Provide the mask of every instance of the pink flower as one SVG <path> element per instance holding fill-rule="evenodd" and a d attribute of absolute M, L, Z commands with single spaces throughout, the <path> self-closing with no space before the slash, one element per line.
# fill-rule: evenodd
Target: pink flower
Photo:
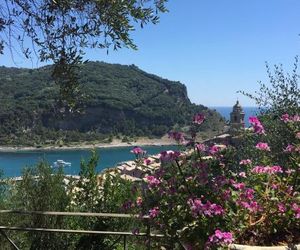
<path fill-rule="evenodd" d="M 253 124 L 258 123 L 260 122 L 258 118 L 254 116 L 250 116 L 252 117 L 249 117 L 249 123 Z"/>
<path fill-rule="evenodd" d="M 300 131 L 298 132 L 297 132 L 295 137 L 298 139 L 300 139 Z"/>
<path fill-rule="evenodd" d="M 246 173 L 244 172 L 240 172 L 238 175 L 243 178 L 246 178 Z"/>
<path fill-rule="evenodd" d="M 298 204 L 294 203 L 292 205 L 292 209 L 295 213 L 295 217 L 298 219 L 300 219 L 300 206 Z"/>
<path fill-rule="evenodd" d="M 247 189 L 243 191 L 240 195 L 241 200 L 242 199 L 249 200 L 253 200 L 254 198 L 254 192 L 256 191 L 252 190 L 254 189 L 248 188 Z"/>
<path fill-rule="evenodd" d="M 154 218 L 158 216 L 160 212 L 159 208 L 158 207 L 154 207 L 154 208 L 149 210 L 149 216 L 150 218 Z"/>
<path fill-rule="evenodd" d="M 255 213 L 259 211 L 260 209 L 260 208 L 259 204 L 255 201 L 251 201 L 249 204 L 249 208 L 248 206 L 249 211 Z"/>
<path fill-rule="evenodd" d="M 245 188 L 245 184 L 243 183 L 236 183 L 232 185 L 234 186 L 232 187 L 236 187 L 234 188 L 241 190 Z"/>
<path fill-rule="evenodd" d="M 249 117 L 249 122 L 253 127 L 255 133 L 258 134 L 265 134 L 265 131 L 263 126 L 257 117 Z"/>
<path fill-rule="evenodd" d="M 282 167 L 277 165 L 273 165 L 275 166 L 270 167 L 270 173 L 283 173 Z"/>
<path fill-rule="evenodd" d="M 146 177 L 147 182 L 149 187 L 152 188 L 156 187 L 162 182 L 153 176 L 150 176 L 150 175 Z"/>
<path fill-rule="evenodd" d="M 207 241 L 205 249 L 209 249 L 214 245 L 227 245 L 232 243 L 234 239 L 232 233 L 228 232 L 223 232 L 217 229 L 213 235 L 209 236 L 208 243 Z"/>
<path fill-rule="evenodd" d="M 280 166 L 255 166 L 251 171 L 253 172 L 251 173 L 262 174 L 268 174 L 283 173 L 282 167 Z"/>
<path fill-rule="evenodd" d="M 178 132 L 174 131 L 173 132 L 169 132 L 168 134 L 169 138 L 173 139 L 179 143 L 181 143 L 185 141 L 184 134 L 182 132 Z"/>
<path fill-rule="evenodd" d="M 147 166 L 151 164 L 153 162 L 151 160 L 147 158 L 148 159 L 144 159 L 144 164 L 148 165 Z"/>
<path fill-rule="evenodd" d="M 300 115 L 294 115 L 292 119 L 294 122 L 299 122 L 300 120 Z"/>
<path fill-rule="evenodd" d="M 193 117 L 193 123 L 194 123 L 199 125 L 203 123 L 205 119 L 205 116 L 203 114 L 199 113 L 197 114 Z"/>
<path fill-rule="evenodd" d="M 195 198 L 197 199 L 190 199 L 188 200 L 188 204 L 190 207 L 192 214 L 194 217 L 198 217 L 199 215 L 203 215 L 208 217 L 212 217 L 214 215 L 221 215 L 224 213 L 224 209 L 221 206 L 214 203 L 212 203 L 209 201 L 205 202 L 207 203 L 202 203 L 201 199 Z"/>
<path fill-rule="evenodd" d="M 300 120 L 300 115 L 297 114 L 293 116 L 290 116 L 289 114 L 285 114 L 281 116 L 281 120 L 286 123 L 289 122 L 299 122 Z"/>
<path fill-rule="evenodd" d="M 287 169 L 285 172 L 289 175 L 295 172 L 295 170 L 293 169 Z"/>
<path fill-rule="evenodd" d="M 214 145 L 210 147 L 209 152 L 212 156 L 213 155 L 219 152 L 223 149 L 227 147 L 224 145 Z"/>
<path fill-rule="evenodd" d="M 228 190 L 225 190 L 221 196 L 222 199 L 225 200 L 229 200 L 232 194 L 231 190 L 230 189 L 226 189 Z"/>
<path fill-rule="evenodd" d="M 224 212 L 224 210 L 221 206 L 214 203 L 212 205 L 211 203 L 210 209 L 214 215 L 222 215 Z"/>
<path fill-rule="evenodd" d="M 251 212 L 253 213 L 257 213 L 260 209 L 260 208 L 259 204 L 255 201 L 242 201 L 238 203 L 243 207 L 247 209 Z"/>
<path fill-rule="evenodd" d="M 135 146 L 130 152 L 136 155 L 136 156 L 141 155 L 147 154 L 145 153 L 147 152 L 143 150 L 139 147 Z"/>
<path fill-rule="evenodd" d="M 197 143 L 195 146 L 197 150 L 201 152 L 205 152 L 206 148 L 207 147 L 203 144 Z"/>
<path fill-rule="evenodd" d="M 160 153 L 160 158 L 161 162 L 171 162 L 177 159 L 178 159 L 179 155 L 180 157 L 180 152 L 176 151 L 164 151 Z"/>
<path fill-rule="evenodd" d="M 264 151 L 270 151 L 270 148 L 267 143 L 259 142 L 256 146 L 257 149 Z"/>
<path fill-rule="evenodd" d="M 286 208 L 284 204 L 282 203 L 278 203 L 277 208 L 278 206 L 278 210 L 280 213 L 284 213 L 286 210 Z"/>
<path fill-rule="evenodd" d="M 246 160 L 241 160 L 239 164 L 242 165 L 247 165 L 252 163 L 253 162 L 249 159 L 244 159 Z"/>
<path fill-rule="evenodd" d="M 280 119 L 286 123 L 287 121 L 288 123 L 290 119 L 289 114 L 283 114 Z"/>
<path fill-rule="evenodd" d="M 295 151 L 295 146 L 294 146 L 290 144 L 288 144 L 286 148 L 284 150 L 285 153 L 289 153 Z"/>

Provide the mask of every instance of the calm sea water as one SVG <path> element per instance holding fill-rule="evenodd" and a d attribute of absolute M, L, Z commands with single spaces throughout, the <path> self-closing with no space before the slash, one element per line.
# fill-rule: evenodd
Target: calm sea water
<path fill-rule="evenodd" d="M 0 168 L 4 173 L 4 177 L 11 177 L 20 176 L 22 173 L 22 169 L 27 166 L 32 166 L 40 161 L 45 159 L 51 166 L 55 160 L 61 159 L 67 162 L 71 162 L 73 166 L 64 168 L 66 174 L 78 175 L 80 168 L 80 160 L 84 158 L 84 159 L 88 159 L 90 155 L 90 150 L 58 150 L 56 151 L 28 151 L 24 152 L 0 153 Z M 99 154 L 100 158 L 97 168 L 98 172 L 106 168 L 116 166 L 117 163 L 124 161 L 133 160 L 134 156 L 130 151 L 133 147 L 119 147 L 117 148 L 103 148 L 97 150 Z M 146 150 L 149 155 L 158 153 L 165 150 L 173 150 L 177 148 L 176 146 L 146 146 L 142 148 Z"/>
<path fill-rule="evenodd" d="M 254 116 L 258 112 L 258 108 L 256 107 L 243 107 L 243 109 L 245 113 L 245 125 L 248 127 L 250 125 L 248 120 L 250 116 Z M 230 120 L 230 114 L 232 111 L 232 107 L 211 107 L 209 108 L 214 109 L 218 112 L 228 121 Z"/>
<path fill-rule="evenodd" d="M 65 167 L 65 173 L 68 174 L 78 175 L 80 168 L 80 159 L 88 159 L 90 152 L 89 150 L 58 150 L 56 151 L 30 151 L 24 152 L 2 153 L 0 151 L 0 169 L 3 170 L 5 177 L 11 177 L 20 176 L 22 173 L 22 169 L 27 166 L 32 166 L 40 161 L 44 159 L 51 165 L 58 159 L 73 163 L 71 167 Z M 134 156 L 130 153 L 131 147 L 121 147 L 117 148 L 108 148 L 98 149 L 100 159 L 96 170 L 99 172 L 106 168 L 116 166 L 117 163 L 134 159 Z M 176 146 L 148 146 L 143 148 L 150 154 L 156 154 L 164 150 L 172 150 L 176 149 Z M 232 107 L 210 107 L 220 113 L 226 120 L 230 120 L 230 112 L 232 112 Z M 245 114 L 245 120 L 246 126 L 249 126 L 248 120 L 249 116 L 255 115 L 258 109 L 254 107 L 243 107 Z"/>

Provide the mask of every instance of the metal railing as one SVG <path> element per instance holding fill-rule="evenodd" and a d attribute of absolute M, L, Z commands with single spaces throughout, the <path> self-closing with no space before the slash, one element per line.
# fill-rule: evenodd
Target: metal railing
<path fill-rule="evenodd" d="M 131 236 L 136 237 L 147 237 L 147 249 L 150 250 L 151 248 L 151 238 L 162 238 L 166 237 L 162 234 L 151 233 L 150 223 L 146 223 L 147 227 L 146 233 L 136 233 L 132 232 L 116 231 L 100 231 L 82 230 L 62 229 L 46 228 L 24 227 L 4 226 L 0 225 L 0 233 L 11 245 L 15 250 L 20 250 L 14 242 L 6 233 L 6 231 L 22 231 L 33 232 L 56 233 L 84 234 L 101 235 L 110 235 L 119 236 L 116 242 L 123 237 L 123 246 L 124 250 L 128 250 L 127 237 Z M 93 217 L 120 218 L 131 218 L 147 220 L 149 219 L 149 216 L 142 216 L 134 214 L 105 213 L 74 212 L 66 212 L 44 211 L 30 211 L 8 210 L 0 210 L 0 214 L 8 214 L 31 215 L 59 216 L 70 216 Z"/>

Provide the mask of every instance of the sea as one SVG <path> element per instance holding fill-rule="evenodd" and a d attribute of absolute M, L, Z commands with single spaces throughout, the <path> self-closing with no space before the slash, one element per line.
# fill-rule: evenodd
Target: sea
<path fill-rule="evenodd" d="M 3 173 L 2 177 L 14 177 L 21 176 L 22 172 L 25 167 L 31 167 L 38 163 L 38 162 L 45 161 L 49 163 L 49 165 L 54 165 L 54 161 L 61 160 L 71 163 L 71 166 L 64 166 L 64 174 L 78 175 L 80 170 L 80 161 L 83 160 L 87 161 L 91 155 L 91 150 L 67 150 L 31 151 L 5 152 L 0 152 L 0 169 Z M 134 160 L 135 156 L 130 151 L 134 148 L 131 146 L 124 147 L 97 148 L 99 159 L 98 165 L 95 171 L 100 172 L 104 169 L 111 167 L 115 167 L 118 163 L 125 161 Z M 154 155 L 166 150 L 173 150 L 177 149 L 177 146 L 170 145 L 166 146 L 142 146 L 143 150 L 147 151 L 147 155 Z"/>
<path fill-rule="evenodd" d="M 257 107 L 243 107 L 243 111 L 245 112 L 245 126 L 248 127 L 250 126 L 249 121 L 249 117 L 251 116 L 255 116 L 258 112 L 259 111 Z M 230 114 L 232 111 L 233 107 L 222 107 L 214 106 L 209 108 L 215 110 L 218 112 L 224 117 L 226 121 L 229 121 L 230 119 Z"/>
<path fill-rule="evenodd" d="M 33 166 L 40 161 L 47 161 L 51 165 L 58 160 L 62 160 L 66 162 L 70 162 L 72 166 L 66 166 L 64 169 L 65 174 L 78 175 L 80 168 L 80 161 L 83 159 L 88 160 L 92 151 L 88 150 L 68 150 L 42 151 L 29 151 L 7 152 L 0 152 L 0 169 L 3 173 L 2 177 L 14 177 L 21 176 L 24 168 Z M 96 149 L 100 157 L 96 171 L 100 172 L 104 169 L 111 167 L 115 167 L 118 163 L 125 161 L 134 160 L 134 156 L 131 152 L 132 146 L 120 147 L 102 148 Z M 146 146 L 142 148 L 150 155 L 153 155 L 165 150 L 173 150 L 177 149 L 177 146 L 167 145 L 169 146 Z M 228 121 L 230 118 L 230 112 L 232 111 L 232 107 L 210 107 L 218 112 Z M 258 109 L 254 107 L 243 107 L 245 114 L 245 122 L 246 126 L 249 126 L 248 117 L 257 114 Z"/>

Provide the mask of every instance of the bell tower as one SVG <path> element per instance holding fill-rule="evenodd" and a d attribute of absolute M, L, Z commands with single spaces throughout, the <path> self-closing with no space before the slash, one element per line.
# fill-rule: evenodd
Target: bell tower
<path fill-rule="evenodd" d="M 230 114 L 230 131 L 232 132 L 236 132 L 244 128 L 245 126 L 245 124 L 244 120 L 245 114 L 238 100 L 237 100 L 236 104 L 233 107 L 233 109 L 231 113 Z"/>

